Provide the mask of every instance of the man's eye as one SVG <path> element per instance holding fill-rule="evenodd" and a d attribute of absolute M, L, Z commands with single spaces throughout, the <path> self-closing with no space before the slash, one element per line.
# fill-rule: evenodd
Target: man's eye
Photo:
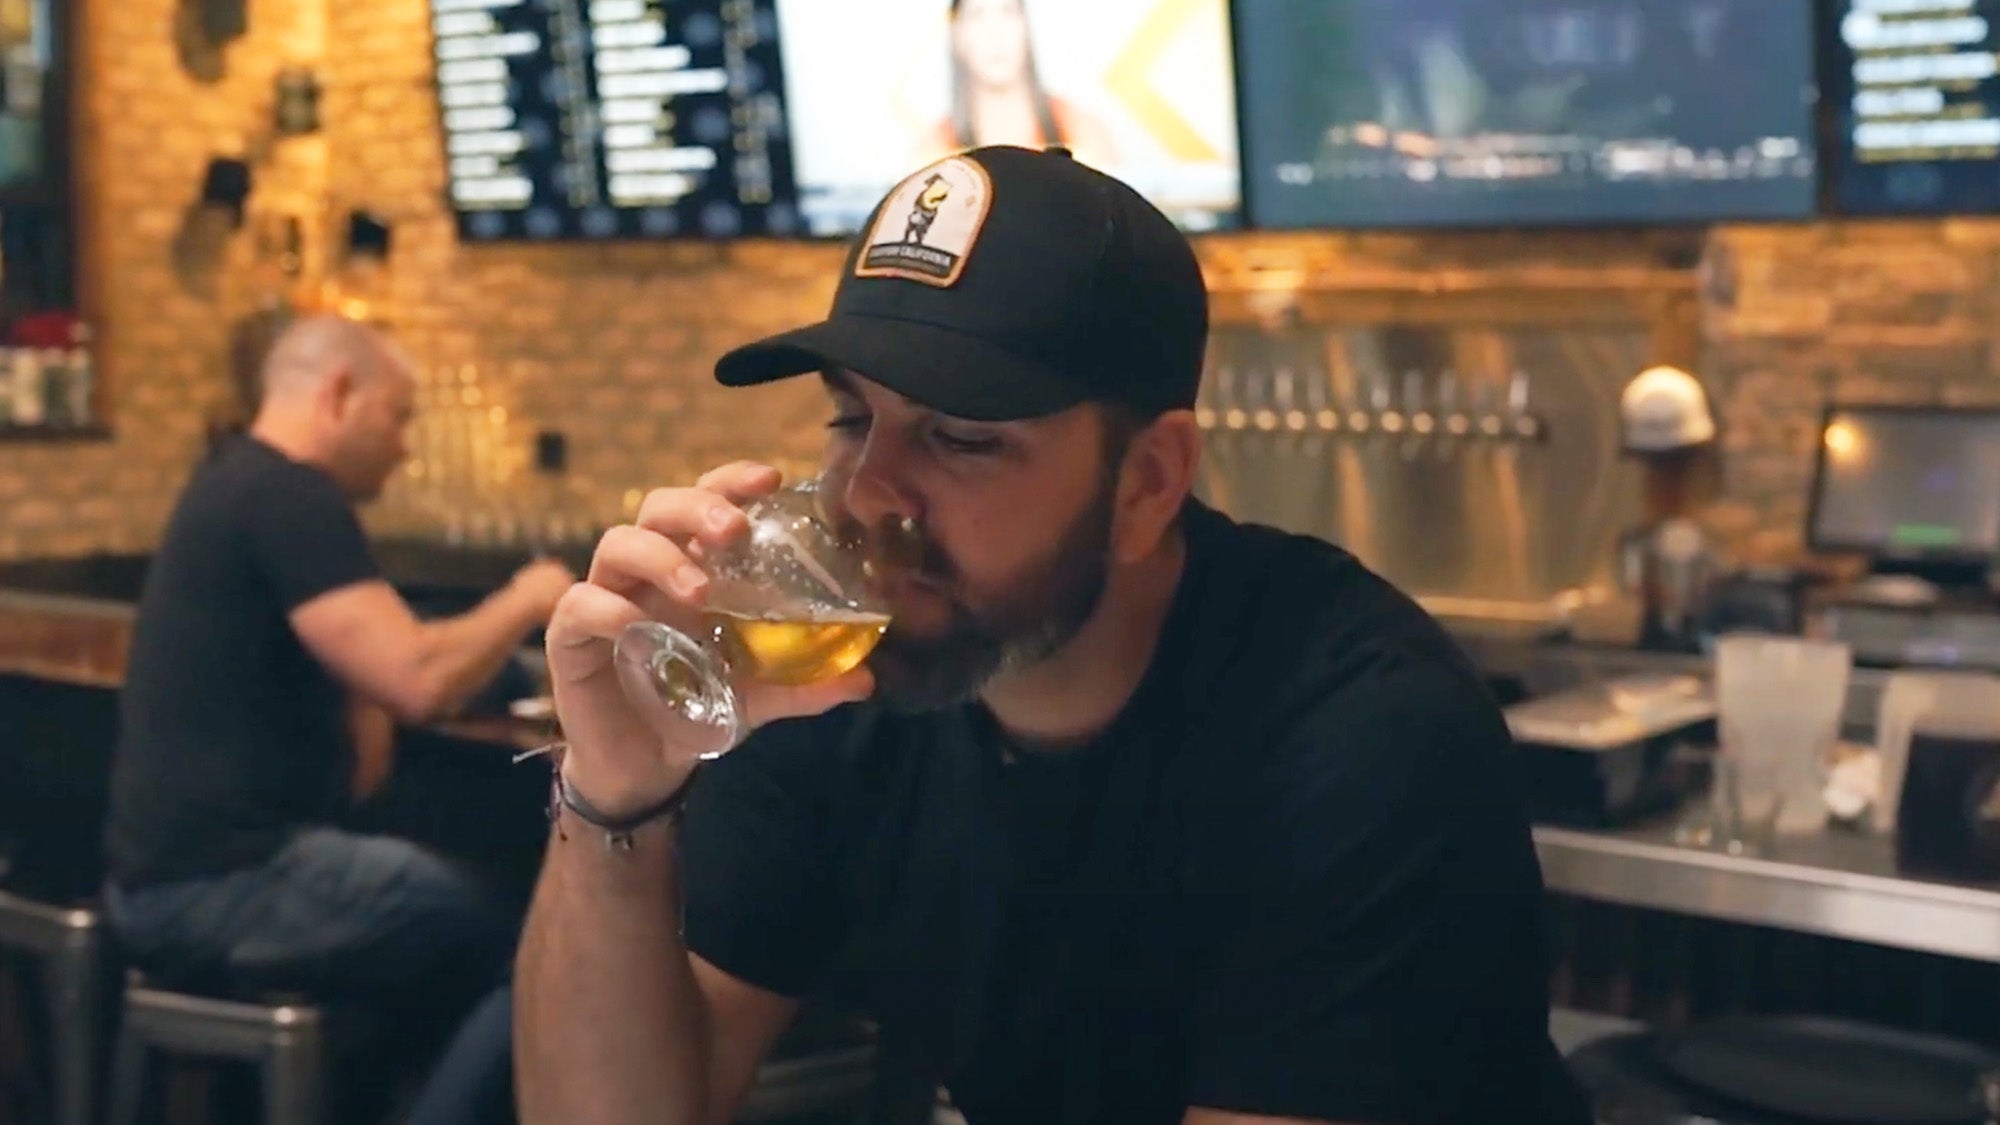
<path fill-rule="evenodd" d="M 870 417 L 864 414 L 839 415 L 827 423 L 827 430 L 847 434 L 863 432 L 867 429 L 870 423 Z"/>
<path fill-rule="evenodd" d="M 984 434 L 960 433 L 944 428 L 939 428 L 933 431 L 935 441 L 943 448 L 953 453 L 973 455 L 996 452 L 1000 446 L 999 438 Z"/>

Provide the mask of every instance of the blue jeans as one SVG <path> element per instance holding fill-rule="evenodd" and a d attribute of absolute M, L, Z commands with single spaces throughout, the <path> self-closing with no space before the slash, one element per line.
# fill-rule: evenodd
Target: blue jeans
<path fill-rule="evenodd" d="M 515 1125 L 512 1042 L 513 997 L 511 985 L 504 985 L 490 994 L 461 1024 L 408 1113 L 403 1125 Z"/>
<path fill-rule="evenodd" d="M 343 996 L 400 995 L 425 983 L 429 974 L 469 965 L 494 970 L 505 964 L 514 938 L 504 917 L 471 880 L 436 855 L 404 840 L 307 828 L 262 866 L 211 878 L 147 887 L 131 892 L 107 888 L 109 919 L 133 961 L 156 972 L 298 991 L 329 1001 Z"/>
<path fill-rule="evenodd" d="M 381 1089 L 414 1076 L 477 1001 L 504 979 L 516 937 L 513 925 L 472 880 L 437 855 L 403 840 L 316 828 L 303 830 L 265 864 L 217 877 L 127 890 L 106 888 L 107 916 L 131 961 L 166 980 L 204 981 L 202 987 L 244 987 L 304 993 L 327 1008 L 336 1087 Z"/>

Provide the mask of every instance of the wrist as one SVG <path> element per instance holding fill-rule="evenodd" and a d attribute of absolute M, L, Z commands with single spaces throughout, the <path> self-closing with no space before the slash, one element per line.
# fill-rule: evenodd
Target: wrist
<path fill-rule="evenodd" d="M 631 851 L 636 833 L 657 828 L 672 832 L 679 824 L 689 795 L 693 788 L 697 770 L 691 769 L 676 787 L 660 799 L 625 810 L 607 809 L 590 800 L 560 765 L 553 772 L 549 802 L 549 817 L 560 833 L 562 818 L 566 815 L 601 833 L 608 850 Z"/>
<path fill-rule="evenodd" d="M 687 790 L 700 763 L 695 761 L 684 768 L 671 769 L 664 767 L 648 770 L 645 778 L 621 777 L 617 771 L 580 759 L 571 748 L 565 746 L 557 761 L 553 779 L 557 785 L 566 785 L 589 808 L 609 820 L 628 819 Z"/>

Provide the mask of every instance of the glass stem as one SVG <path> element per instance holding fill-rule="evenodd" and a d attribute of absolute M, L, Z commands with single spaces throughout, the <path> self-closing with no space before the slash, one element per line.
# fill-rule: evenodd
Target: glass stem
<path fill-rule="evenodd" d="M 613 661 L 626 696 L 642 719 L 671 749 L 690 752 L 702 759 L 712 759 L 734 748 L 746 732 L 737 695 L 730 682 L 728 662 L 713 646 L 663 624 L 648 621 L 633 624 L 624 631 L 616 645 Z"/>

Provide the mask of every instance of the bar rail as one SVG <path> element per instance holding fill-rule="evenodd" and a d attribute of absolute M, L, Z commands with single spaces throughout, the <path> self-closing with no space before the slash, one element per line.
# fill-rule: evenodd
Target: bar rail
<path fill-rule="evenodd" d="M 1841 831 L 1781 842 L 1769 858 L 1736 856 L 1675 845 L 1669 828 L 1658 826 L 1621 832 L 1583 831 L 1537 825 L 1534 835 L 1548 890 L 1580 898 L 1996 964 L 2000 964 L 2000 888 L 1923 880 L 1896 872 L 1892 843 L 1886 838 Z"/>

